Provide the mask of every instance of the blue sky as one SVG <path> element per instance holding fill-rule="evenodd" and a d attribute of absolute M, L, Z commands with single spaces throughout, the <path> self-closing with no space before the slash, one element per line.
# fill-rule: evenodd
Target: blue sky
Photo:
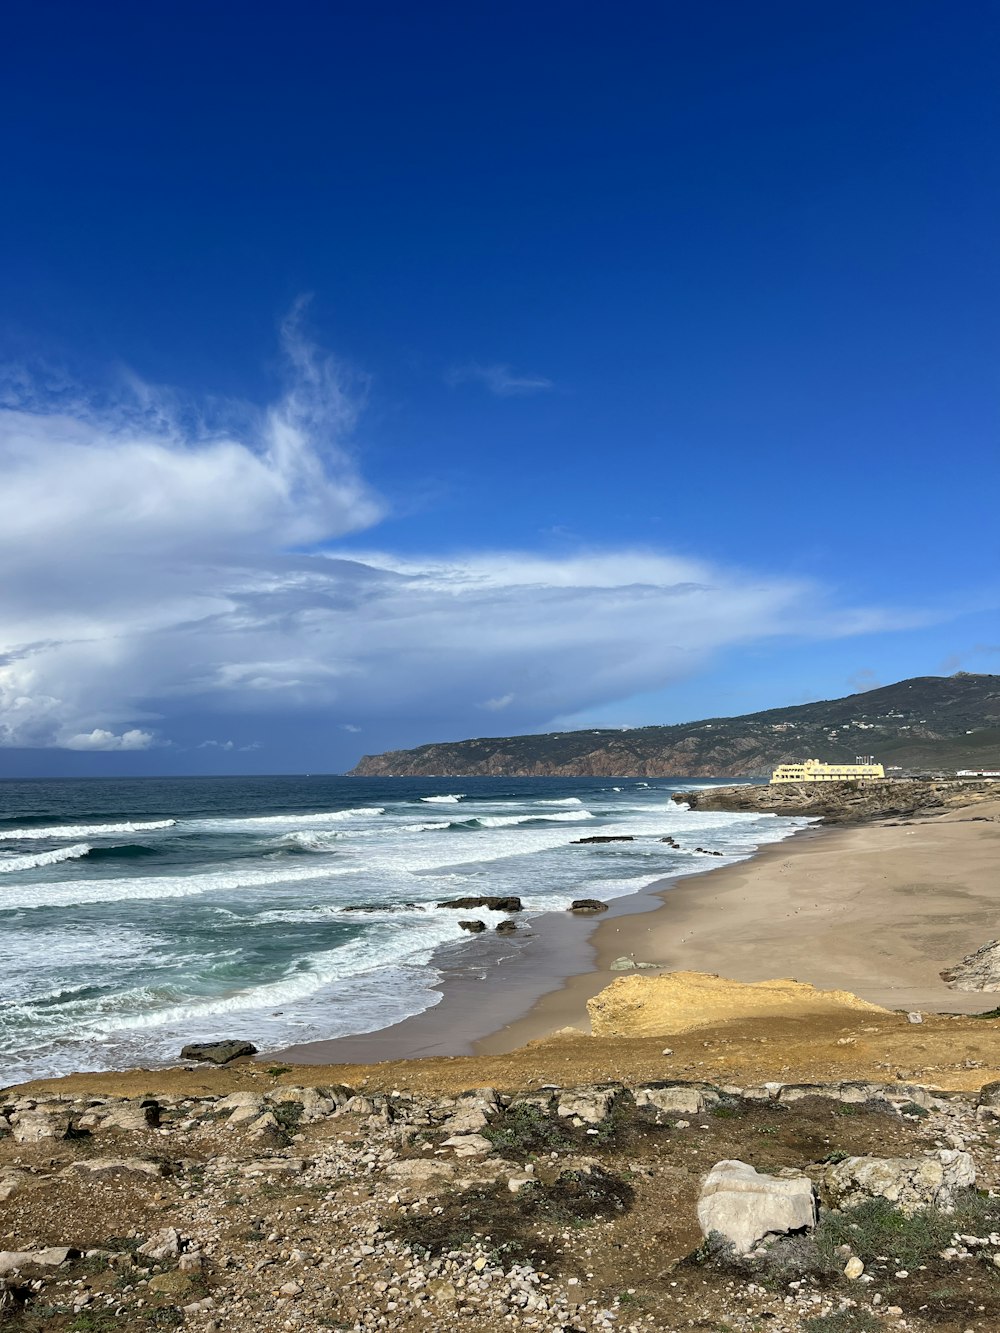
<path fill-rule="evenodd" d="M 997 563 L 1000 177 L 996 68 L 1000 13 L 992 3 L 524 5 L 75 5 L 40 2 L 7 15 L 4 109 L 5 206 L 0 214 L 0 449 L 6 516 L 0 528 L 0 774 L 339 771 L 365 752 L 437 739 L 579 725 L 673 721 L 828 697 L 914 674 L 1000 670 Z"/>

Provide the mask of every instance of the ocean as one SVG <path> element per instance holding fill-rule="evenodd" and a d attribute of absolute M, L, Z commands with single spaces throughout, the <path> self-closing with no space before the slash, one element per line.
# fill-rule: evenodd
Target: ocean
<path fill-rule="evenodd" d="M 110 1069 L 173 1060 L 186 1040 L 247 1037 L 263 1050 L 380 1029 L 439 1002 L 440 965 L 477 949 L 477 937 L 459 930 L 458 919 L 501 920 L 497 913 L 438 908 L 441 899 L 480 894 L 517 894 L 525 901 L 525 916 L 567 908 L 575 897 L 609 899 L 636 891 L 654 880 L 712 869 L 727 861 L 694 852 L 699 845 L 738 859 L 793 832 L 806 821 L 758 815 L 692 812 L 670 801 L 672 792 L 706 784 L 658 779 L 367 779 L 310 776 L 194 779 L 0 781 L 0 1085 L 75 1070 Z M 573 840 L 596 834 L 632 834 L 634 842 L 584 846 Z M 668 834 L 680 841 L 679 852 L 659 840 Z"/>

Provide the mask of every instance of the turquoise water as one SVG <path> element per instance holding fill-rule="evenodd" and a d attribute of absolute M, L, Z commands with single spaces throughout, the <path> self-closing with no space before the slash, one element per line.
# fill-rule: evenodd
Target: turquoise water
<path fill-rule="evenodd" d="M 725 862 L 693 853 L 698 844 L 738 858 L 793 831 L 802 822 L 765 816 L 692 813 L 670 802 L 671 793 L 692 783 L 601 779 L 378 779 L 273 777 L 257 778 L 0 782 L 0 1084 L 75 1069 L 111 1068 L 175 1057 L 183 1041 L 218 1036 L 246 1036 L 263 1048 L 376 1030 L 436 1003 L 440 961 L 477 949 L 477 939 L 458 930 L 457 917 L 477 916 L 492 925 L 500 918 L 489 912 L 456 912 L 435 906 L 443 897 L 517 893 L 530 913 L 566 908 L 574 897 L 612 898 L 635 891 L 655 878 L 709 869 Z M 573 840 L 597 833 L 629 833 L 636 842 L 596 846 L 573 845 Z M 658 841 L 668 833 L 682 842 L 680 853 Z"/>

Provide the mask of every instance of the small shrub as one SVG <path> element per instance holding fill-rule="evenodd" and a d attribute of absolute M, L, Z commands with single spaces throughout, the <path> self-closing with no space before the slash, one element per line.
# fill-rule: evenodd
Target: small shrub
<path fill-rule="evenodd" d="M 271 1111 L 283 1131 L 288 1134 L 292 1134 L 298 1130 L 303 1115 L 304 1109 L 301 1103 L 293 1101 L 284 1101 L 271 1106 Z"/>
<path fill-rule="evenodd" d="M 816 1231 L 817 1244 L 828 1253 L 845 1242 L 867 1264 L 881 1255 L 888 1255 L 909 1271 L 933 1261 L 942 1249 L 949 1245 L 954 1233 L 986 1235 L 1000 1224 L 1000 1200 L 987 1198 L 969 1190 L 957 1197 L 954 1211 L 946 1212 L 936 1207 L 928 1207 L 907 1216 L 882 1197 L 868 1200 L 850 1209 L 825 1214 Z"/>
<path fill-rule="evenodd" d="M 265 1072 L 272 1077 L 278 1077 L 290 1071 L 292 1067 L 281 1065 L 275 1065 L 267 1068 Z"/>
<path fill-rule="evenodd" d="M 875 1333 L 883 1327 L 873 1315 L 866 1311 L 851 1309 L 808 1318 L 803 1323 L 803 1333 Z"/>
<path fill-rule="evenodd" d="M 69 1326 L 71 1333 L 111 1333 L 119 1327 L 119 1322 L 115 1317 L 112 1311 L 106 1310 L 84 1310 L 77 1314 Z"/>
<path fill-rule="evenodd" d="M 532 1254 L 551 1269 L 559 1259 L 537 1235 L 538 1225 L 557 1227 L 585 1225 L 598 1218 L 608 1218 L 628 1210 L 634 1201 L 634 1189 L 625 1179 L 597 1168 L 590 1171 L 563 1171 L 550 1186 L 539 1182 L 523 1188 L 513 1197 L 504 1182 L 450 1193 L 441 1197 L 439 1214 L 409 1214 L 396 1220 L 391 1228 L 402 1243 L 435 1256 L 467 1245 L 477 1238 L 488 1239 L 494 1254 L 507 1260 Z"/>
<path fill-rule="evenodd" d="M 563 1150 L 574 1146 L 575 1141 L 565 1124 L 555 1115 L 531 1104 L 516 1103 L 507 1109 L 500 1120 L 484 1128 L 482 1132 L 500 1155 L 517 1160 L 532 1154 Z"/>
<path fill-rule="evenodd" d="M 901 1115 L 907 1116 L 920 1119 L 928 1118 L 930 1113 L 926 1108 L 912 1101 L 908 1101 L 899 1105 L 899 1111 Z"/>

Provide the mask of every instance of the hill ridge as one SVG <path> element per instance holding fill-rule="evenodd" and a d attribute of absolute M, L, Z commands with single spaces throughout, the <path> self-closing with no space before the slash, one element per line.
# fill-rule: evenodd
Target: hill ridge
<path fill-rule="evenodd" d="M 362 757 L 350 776 L 469 776 L 746 777 L 767 776 L 776 764 L 813 756 L 832 762 L 851 761 L 859 753 L 874 753 L 885 764 L 912 770 L 946 770 L 961 767 L 1000 766 L 1000 675 L 959 673 L 949 676 L 920 676 L 831 700 L 773 708 L 733 717 L 709 717 L 690 722 L 623 729 L 600 728 L 434 743 Z"/>

